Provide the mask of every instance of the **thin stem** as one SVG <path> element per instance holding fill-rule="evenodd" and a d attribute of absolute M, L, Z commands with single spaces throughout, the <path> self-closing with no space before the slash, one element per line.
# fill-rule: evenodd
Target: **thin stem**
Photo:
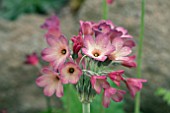
<path fill-rule="evenodd" d="M 82 105 L 83 113 L 90 113 L 90 103 L 82 103 Z"/>
<path fill-rule="evenodd" d="M 139 40 L 138 49 L 137 64 L 138 64 L 137 69 L 137 77 L 140 78 L 141 78 L 141 74 L 142 74 L 141 70 L 142 58 L 142 48 L 143 44 L 144 32 L 144 24 L 145 10 L 145 0 L 141 0 L 141 17 L 140 32 Z M 137 93 L 135 101 L 135 113 L 140 113 L 140 93 L 141 92 Z"/>
<path fill-rule="evenodd" d="M 71 108 L 70 104 L 71 106 L 70 101 L 71 103 L 70 98 L 70 96 L 67 96 L 67 106 L 68 104 L 67 109 L 67 113 L 71 113 L 70 106 Z M 71 83 L 70 85 L 69 83 L 68 94 L 71 94 L 71 90 L 70 90 L 72 86 L 71 87 Z"/>
<path fill-rule="evenodd" d="M 49 97 L 45 97 L 46 101 L 46 102 L 48 113 L 52 113 L 51 101 Z"/>
<path fill-rule="evenodd" d="M 105 21 L 108 17 L 108 6 L 106 0 L 103 0 L 103 4 L 102 2 L 103 6 L 103 19 L 105 19 Z"/>

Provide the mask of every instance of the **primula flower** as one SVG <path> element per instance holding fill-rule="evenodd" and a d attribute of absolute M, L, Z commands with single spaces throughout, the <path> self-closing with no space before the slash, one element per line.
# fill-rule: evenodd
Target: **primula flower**
<path fill-rule="evenodd" d="M 51 96 L 55 93 L 57 97 L 62 97 L 63 95 L 63 86 L 60 78 L 59 73 L 57 73 L 53 71 L 48 68 L 43 68 L 42 71 L 43 74 L 39 77 L 36 79 L 36 84 L 40 87 L 44 87 L 44 94 L 47 96 Z"/>
<path fill-rule="evenodd" d="M 138 66 L 137 65 L 135 61 L 136 56 L 130 56 L 129 55 L 128 60 L 121 61 L 123 62 L 121 63 L 122 65 L 130 68 Z"/>
<path fill-rule="evenodd" d="M 45 48 L 42 52 L 42 56 L 43 60 L 44 60 L 51 63 L 53 65 L 54 69 L 58 69 L 58 67 L 64 63 L 67 57 L 68 58 L 70 54 L 69 46 L 68 48 L 68 43 L 67 39 L 63 36 L 62 36 L 58 38 L 48 38 L 47 41 L 50 46 L 49 48 Z"/>
<path fill-rule="evenodd" d="M 114 47 L 113 47 L 108 39 L 109 38 L 105 35 L 99 34 L 101 35 L 98 35 L 95 39 L 91 36 L 87 35 L 89 36 L 85 36 L 84 40 L 84 44 L 85 48 L 82 48 L 82 52 L 86 55 L 96 60 L 101 61 L 105 61 L 107 57 L 107 55 L 108 55 L 112 52 L 114 51 Z"/>
<path fill-rule="evenodd" d="M 110 87 L 108 89 L 107 87 L 104 91 L 103 98 L 103 106 L 107 108 L 108 106 L 109 108 L 110 103 L 110 99 L 115 100 L 113 101 L 118 102 L 122 101 L 123 97 L 123 96 L 126 92 L 122 90 L 118 90 L 114 88 Z"/>
<path fill-rule="evenodd" d="M 68 62 L 64 64 L 60 67 L 59 71 L 61 75 L 61 79 L 64 84 L 70 83 L 75 84 L 77 83 L 79 79 L 82 74 L 82 72 L 79 66 L 72 62 Z"/>
<path fill-rule="evenodd" d="M 79 36 L 75 36 L 71 38 L 71 39 L 73 43 L 73 52 L 76 54 L 78 54 L 79 50 L 83 47 L 83 39 L 81 34 L 77 35 Z"/>
<path fill-rule="evenodd" d="M 112 42 L 112 46 L 113 44 L 115 48 L 115 52 L 114 50 L 109 56 L 109 59 L 115 61 L 113 60 L 120 61 L 125 61 L 123 60 L 127 61 L 128 59 L 127 55 L 129 55 L 132 51 L 130 47 L 124 46 L 122 45 L 124 45 L 124 41 L 120 38 L 115 38 Z"/>
<path fill-rule="evenodd" d="M 26 60 L 25 63 L 27 64 L 34 65 L 34 66 L 38 64 L 39 62 L 39 60 L 37 54 L 35 52 L 31 54 L 26 56 Z"/>
<path fill-rule="evenodd" d="M 131 94 L 132 97 L 134 97 L 137 92 L 141 90 L 143 85 L 142 84 L 143 82 L 147 82 L 148 81 L 144 79 L 130 78 L 126 78 L 124 81 Z"/>
<path fill-rule="evenodd" d="M 110 87 L 110 86 L 106 79 L 107 79 L 107 77 L 103 75 L 104 76 L 92 76 L 90 80 L 93 88 L 98 94 L 101 92 L 102 88 L 106 88 Z"/>
<path fill-rule="evenodd" d="M 60 28 L 60 22 L 57 16 L 51 16 L 51 17 L 47 19 L 43 25 L 40 27 L 43 29 L 47 29 L 48 30 L 46 34 L 45 35 L 46 39 L 47 38 L 52 35 L 52 36 L 56 37 L 60 37 L 61 33 Z"/>
<path fill-rule="evenodd" d="M 107 4 L 112 4 L 114 1 L 115 0 L 106 0 Z"/>
<path fill-rule="evenodd" d="M 92 29 L 93 23 L 89 21 L 83 22 L 85 21 L 80 21 L 80 32 L 84 35 L 93 35 L 93 30 Z"/>
<path fill-rule="evenodd" d="M 115 71 L 108 74 L 108 77 L 118 86 L 120 86 L 120 81 L 124 80 L 123 79 L 122 75 L 124 72 L 124 70 L 118 70 L 120 71 Z"/>

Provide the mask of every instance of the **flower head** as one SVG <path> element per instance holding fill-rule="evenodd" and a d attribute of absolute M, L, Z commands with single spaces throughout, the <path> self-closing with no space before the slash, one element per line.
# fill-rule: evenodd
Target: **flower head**
<path fill-rule="evenodd" d="M 128 60 L 126 60 L 122 61 L 122 65 L 130 68 L 138 66 L 137 65 L 135 61 L 136 56 L 130 56 L 129 55 Z"/>
<path fill-rule="evenodd" d="M 51 96 L 55 93 L 57 97 L 62 97 L 63 95 L 63 87 L 59 74 L 53 71 L 48 68 L 43 68 L 42 71 L 43 74 L 39 77 L 36 79 L 36 84 L 40 87 L 44 87 L 44 94 L 47 96 Z"/>
<path fill-rule="evenodd" d="M 114 88 L 110 87 L 108 89 L 107 87 L 104 91 L 103 98 L 103 106 L 107 108 L 108 106 L 109 108 L 110 103 L 110 99 L 114 100 L 116 102 L 120 102 L 123 98 L 123 96 L 126 92 L 122 90 L 118 90 Z"/>
<path fill-rule="evenodd" d="M 112 4 L 114 1 L 115 0 L 106 0 L 107 4 Z"/>
<path fill-rule="evenodd" d="M 84 35 L 92 35 L 93 34 L 92 25 L 93 27 L 93 22 L 88 21 L 84 22 L 85 21 L 80 21 L 80 33 L 82 33 Z"/>
<path fill-rule="evenodd" d="M 130 78 L 126 78 L 125 81 L 125 83 L 130 92 L 132 97 L 134 97 L 137 92 L 141 90 L 143 85 L 142 84 L 143 82 L 147 82 L 147 80 L 143 79 Z"/>
<path fill-rule="evenodd" d="M 82 52 L 86 55 L 96 60 L 101 61 L 105 61 L 107 57 L 107 55 L 108 55 L 112 52 L 114 51 L 114 47 L 113 47 L 108 39 L 109 38 L 105 35 L 99 34 L 101 35 L 98 35 L 95 39 L 91 36 L 87 35 L 89 36 L 85 36 L 84 42 L 84 46 L 86 47 L 82 48 Z"/>
<path fill-rule="evenodd" d="M 118 86 L 120 86 L 120 81 L 123 80 L 122 74 L 124 73 L 124 70 L 118 70 L 120 71 L 115 71 L 108 74 L 108 77 Z"/>
<path fill-rule="evenodd" d="M 68 58 L 70 54 L 69 46 L 68 48 L 68 42 L 66 38 L 62 36 L 63 37 L 55 38 L 48 38 L 48 40 L 47 41 L 50 46 L 49 48 L 45 48 L 42 52 L 42 56 L 43 60 L 44 60 L 51 63 L 53 65 L 54 69 L 58 69 L 58 67 L 64 63 L 67 57 Z"/>
<path fill-rule="evenodd" d="M 110 87 L 110 86 L 106 79 L 108 78 L 105 76 L 92 76 L 90 80 L 93 88 L 98 94 L 101 92 L 102 88 L 106 88 Z"/>
<path fill-rule="evenodd" d="M 79 50 L 83 47 L 83 39 L 80 33 L 78 36 L 75 36 L 72 38 L 71 39 L 73 43 L 73 52 L 77 54 L 78 54 Z"/>
<path fill-rule="evenodd" d="M 56 37 L 60 37 L 61 33 L 60 28 L 60 22 L 57 16 L 51 16 L 51 17 L 47 19 L 43 25 L 40 27 L 43 29 L 47 29 L 48 30 L 46 34 L 45 35 L 46 39 L 47 38 L 52 35 L 52 36 Z"/>
<path fill-rule="evenodd" d="M 79 79 L 82 74 L 82 72 L 79 66 L 72 62 L 68 62 L 64 64 L 60 67 L 59 71 L 61 75 L 62 82 L 65 84 L 69 83 L 76 84 L 77 83 Z"/>
<path fill-rule="evenodd" d="M 123 39 L 119 38 L 115 38 L 114 40 L 113 38 L 112 45 L 114 45 L 115 49 L 115 51 L 114 51 L 109 55 L 109 59 L 112 60 L 121 61 L 128 60 L 127 54 L 128 56 L 132 51 L 130 47 L 124 46 L 124 42 Z"/>
<path fill-rule="evenodd" d="M 26 60 L 25 63 L 27 64 L 34 65 L 34 66 L 38 64 L 39 62 L 39 60 L 37 54 L 35 52 L 31 54 L 26 56 Z"/>

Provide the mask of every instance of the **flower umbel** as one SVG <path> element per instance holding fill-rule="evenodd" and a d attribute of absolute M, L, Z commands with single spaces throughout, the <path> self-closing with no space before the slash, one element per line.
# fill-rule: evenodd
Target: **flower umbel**
<path fill-rule="evenodd" d="M 97 23 L 89 21 L 80 21 L 80 27 L 78 35 L 74 35 L 70 40 L 74 43 L 71 44 L 61 32 L 60 29 L 60 24 L 59 19 L 55 16 L 51 16 L 42 26 L 42 28 L 47 30 L 46 37 L 46 42 L 50 46 L 42 50 L 42 59 L 50 64 L 48 68 L 43 68 L 41 76 L 37 78 L 36 82 L 39 87 L 44 87 L 44 94 L 47 96 L 51 96 L 55 93 L 57 97 L 63 97 L 63 85 L 68 84 L 73 84 L 78 92 L 80 101 L 83 103 L 88 103 L 92 101 L 94 96 L 104 91 L 103 94 L 103 107 L 109 107 L 110 103 L 110 99 L 116 102 L 120 102 L 122 100 L 125 93 L 121 86 L 121 82 L 125 82 L 126 85 L 129 90 L 133 98 L 136 93 L 142 89 L 143 83 L 147 81 L 144 79 L 139 79 L 129 78 L 124 74 L 124 70 L 115 70 L 111 69 L 111 66 L 117 66 L 116 64 L 132 68 L 132 67 L 136 67 L 135 59 L 135 55 L 131 55 L 133 48 L 135 44 L 132 37 L 125 28 L 116 25 L 109 20 L 102 20 Z M 28 60 L 30 64 L 34 65 L 38 62 L 35 54 L 32 56 L 28 56 Z M 117 86 L 112 86 L 111 82 L 115 83 Z M 109 78 L 112 81 L 108 82 Z M 113 1 L 107 1 L 110 3 Z"/>

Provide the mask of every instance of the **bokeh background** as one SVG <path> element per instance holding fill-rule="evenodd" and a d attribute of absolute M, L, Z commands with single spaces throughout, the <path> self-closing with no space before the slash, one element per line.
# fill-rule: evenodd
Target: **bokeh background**
<path fill-rule="evenodd" d="M 42 113 L 46 108 L 44 96 L 41 89 L 36 86 L 35 81 L 40 72 L 34 67 L 23 64 L 25 59 L 25 55 L 34 52 L 40 54 L 41 50 L 47 46 L 44 39 L 44 31 L 40 27 L 47 17 L 53 14 L 57 14 L 60 19 L 62 31 L 69 39 L 74 35 L 78 34 L 79 24 L 79 20 L 84 20 L 99 21 L 102 17 L 102 0 L 0 0 L 0 113 Z M 170 37 L 169 39 L 170 31 L 170 20 L 169 22 L 170 15 L 169 10 L 170 4 L 170 0 L 147 0 L 146 2 L 145 33 L 143 51 L 142 78 L 148 79 L 148 81 L 142 90 L 141 103 L 141 113 L 170 113 L 170 107 L 167 102 L 170 101 L 170 94 L 168 90 L 170 90 Z M 140 28 L 140 0 L 115 0 L 114 4 L 109 5 L 109 19 L 113 21 L 116 25 L 123 26 L 128 29 L 129 33 L 133 35 L 137 45 L 138 44 L 138 40 Z M 134 100 L 127 94 L 124 101 L 116 106 L 112 111 L 112 113 L 133 113 L 134 105 Z M 64 104 L 65 101 L 60 100 L 54 96 L 52 99 L 52 105 L 57 109 L 65 109 Z M 125 68 L 129 76 L 136 76 L 136 69 L 129 69 Z M 159 91 L 158 88 L 162 88 L 166 90 Z M 77 109 L 75 105 L 70 109 Z M 136 48 L 134 54 L 138 53 Z M 122 109 L 117 111 L 116 109 Z M 77 97 L 69 97 L 73 98 Z"/>

